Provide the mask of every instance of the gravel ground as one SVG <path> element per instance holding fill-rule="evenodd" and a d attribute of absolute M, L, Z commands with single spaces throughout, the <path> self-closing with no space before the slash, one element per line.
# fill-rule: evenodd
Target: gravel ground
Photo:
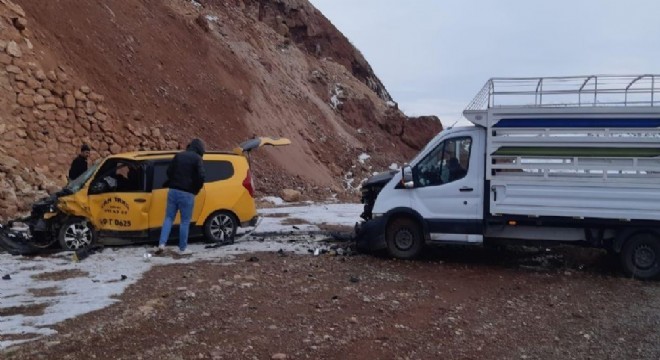
<path fill-rule="evenodd" d="M 642 282 L 621 277 L 605 253 L 577 248 L 541 249 L 521 248 L 502 252 L 477 248 L 439 248 L 417 261 L 398 261 L 373 255 L 338 256 L 331 253 L 314 256 L 279 252 L 246 254 L 224 260 L 156 266 L 119 297 L 121 301 L 107 308 L 68 320 L 55 327 L 59 334 L 8 349 L 2 355 L 10 359 L 410 359 L 660 359 L 660 285 L 656 282 Z"/>

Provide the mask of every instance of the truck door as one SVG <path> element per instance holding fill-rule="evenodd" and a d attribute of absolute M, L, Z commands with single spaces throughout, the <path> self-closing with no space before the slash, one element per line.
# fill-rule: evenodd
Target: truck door
<path fill-rule="evenodd" d="M 483 134 L 476 131 L 458 132 L 441 142 L 437 147 L 429 152 L 413 169 L 413 175 L 415 186 L 411 193 L 413 206 L 426 220 L 431 240 L 442 241 L 478 242 L 483 241 L 482 232 L 483 204 L 482 196 L 484 184 L 483 175 Z"/>

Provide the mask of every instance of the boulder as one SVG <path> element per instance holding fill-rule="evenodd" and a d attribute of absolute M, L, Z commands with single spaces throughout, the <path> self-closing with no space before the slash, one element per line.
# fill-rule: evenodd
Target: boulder
<path fill-rule="evenodd" d="M 39 81 L 32 78 L 28 78 L 27 81 L 27 86 L 32 89 L 36 90 L 40 88 L 41 87 L 41 83 Z"/>
<path fill-rule="evenodd" d="M 74 96 L 70 94 L 66 94 L 64 97 L 64 103 L 65 107 L 71 109 L 75 108 L 76 104 L 75 98 Z"/>
<path fill-rule="evenodd" d="M 296 202 L 300 201 L 301 197 L 301 192 L 296 190 L 290 189 L 282 189 L 280 192 L 280 196 L 284 201 L 289 202 Z"/>
<path fill-rule="evenodd" d="M 17 99 L 17 103 L 22 106 L 27 107 L 33 107 L 34 105 L 34 100 L 33 96 L 25 94 L 18 94 Z"/>
<path fill-rule="evenodd" d="M 92 115 L 97 112 L 96 105 L 93 101 L 86 101 L 85 104 L 85 110 L 86 114 L 91 115 Z"/>
<path fill-rule="evenodd" d="M 132 113 L 132 118 L 137 121 L 139 121 L 143 119 L 144 117 L 144 115 L 138 110 L 134 110 Z"/>
<path fill-rule="evenodd" d="M 10 170 L 15 169 L 18 164 L 20 164 L 20 162 L 16 159 L 15 158 L 0 154 L 0 171 L 3 172 L 9 172 Z"/>
<path fill-rule="evenodd" d="M 12 19 L 12 23 L 17 30 L 22 31 L 26 29 L 27 25 L 27 20 L 23 17 L 17 17 Z"/>
<path fill-rule="evenodd" d="M 75 90 L 73 95 L 76 100 L 84 101 L 87 100 L 87 96 L 82 92 L 78 90 Z"/>
<path fill-rule="evenodd" d="M 46 75 L 46 76 L 49 80 L 53 82 L 57 82 L 58 79 L 56 74 L 55 72 L 51 70 Z"/>
<path fill-rule="evenodd" d="M 52 92 L 50 90 L 44 89 L 36 89 L 37 93 L 42 95 L 42 96 L 46 98 L 47 97 L 52 96 Z"/>
<path fill-rule="evenodd" d="M 44 104 L 38 105 L 37 104 L 37 109 L 38 109 L 45 112 L 57 110 L 57 106 L 55 104 L 45 103 Z"/>
<path fill-rule="evenodd" d="M 19 45 L 14 41 L 9 41 L 6 48 L 6 52 L 11 56 L 16 58 L 20 58 L 22 56 L 22 52 Z"/>
<path fill-rule="evenodd" d="M 39 81 L 43 81 L 47 79 L 45 72 L 42 70 L 36 70 L 38 71 L 34 72 L 34 77 Z"/>
<path fill-rule="evenodd" d="M 40 105 L 45 103 L 46 102 L 44 96 L 40 94 L 37 94 L 33 96 L 33 103 L 37 105 Z"/>
<path fill-rule="evenodd" d="M 113 154 L 117 154 L 122 152 L 122 148 L 121 146 L 117 144 L 114 144 L 110 146 L 110 152 Z"/>
<path fill-rule="evenodd" d="M 87 96 L 89 100 L 96 102 L 103 102 L 105 99 L 106 98 L 102 95 L 92 92 Z"/>
<path fill-rule="evenodd" d="M 21 74 L 22 72 L 21 68 L 15 65 L 7 65 L 5 69 L 8 73 L 15 74 Z"/>
<path fill-rule="evenodd" d="M 12 57 L 10 55 L 3 53 L 1 54 L 0 55 L 0 64 L 6 65 L 10 65 L 12 61 Z"/>

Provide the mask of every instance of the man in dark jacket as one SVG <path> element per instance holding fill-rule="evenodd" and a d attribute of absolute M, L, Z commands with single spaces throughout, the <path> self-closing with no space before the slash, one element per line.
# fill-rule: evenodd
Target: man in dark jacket
<path fill-rule="evenodd" d="M 194 206 L 194 199 L 204 185 L 205 177 L 205 172 L 202 157 L 205 151 L 203 142 L 199 139 L 193 139 L 185 151 L 178 153 L 173 159 L 169 165 L 167 171 L 167 180 L 165 184 L 169 189 L 168 192 L 166 212 L 165 218 L 163 223 L 157 253 L 162 252 L 169 237 L 172 225 L 176 216 L 177 212 L 181 212 L 181 219 L 179 233 L 179 249 L 181 254 L 189 254 L 190 252 L 187 247 L 189 228 Z"/>
<path fill-rule="evenodd" d="M 80 149 L 80 153 L 72 162 L 69 170 L 68 177 L 68 181 L 74 180 L 86 171 L 87 171 L 88 167 L 87 159 L 89 158 L 90 152 L 90 148 L 87 144 L 83 144 Z"/>

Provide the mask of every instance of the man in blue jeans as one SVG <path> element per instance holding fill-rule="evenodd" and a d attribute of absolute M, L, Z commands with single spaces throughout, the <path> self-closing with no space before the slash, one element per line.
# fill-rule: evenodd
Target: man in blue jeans
<path fill-rule="evenodd" d="M 169 188 L 168 192 L 166 212 L 165 218 L 162 226 L 158 249 L 155 253 L 162 253 L 169 237 L 172 225 L 176 216 L 177 212 L 181 212 L 181 219 L 179 233 L 179 246 L 180 254 L 190 254 L 191 252 L 187 247 L 189 228 L 193 210 L 195 197 L 203 187 L 205 179 L 205 172 L 202 157 L 205 151 L 203 142 L 199 139 L 193 139 L 185 151 L 177 153 L 169 165 L 167 171 L 167 179 L 165 186 Z"/>

